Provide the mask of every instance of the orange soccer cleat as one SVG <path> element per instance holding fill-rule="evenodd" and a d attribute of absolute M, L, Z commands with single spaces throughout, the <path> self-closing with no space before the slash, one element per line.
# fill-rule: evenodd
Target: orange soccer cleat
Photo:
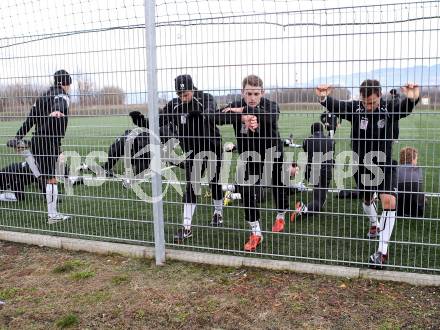
<path fill-rule="evenodd" d="M 300 217 L 305 213 L 307 212 L 307 206 L 303 203 L 300 201 L 296 203 L 294 212 L 292 213 L 290 217 L 290 221 L 293 222 L 299 217 Z"/>
<path fill-rule="evenodd" d="M 284 231 L 285 223 L 284 219 L 280 218 L 277 218 L 274 223 L 272 227 L 272 231 L 275 232 L 282 232 Z"/>
<path fill-rule="evenodd" d="M 251 252 L 255 251 L 258 245 L 262 242 L 263 238 L 262 236 L 259 236 L 255 234 L 251 234 L 249 238 L 249 240 L 244 246 L 244 250 L 250 252 Z"/>

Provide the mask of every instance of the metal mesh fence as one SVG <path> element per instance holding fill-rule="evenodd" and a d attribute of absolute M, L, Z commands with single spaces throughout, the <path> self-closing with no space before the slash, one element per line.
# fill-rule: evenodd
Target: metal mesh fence
<path fill-rule="evenodd" d="M 373 262 L 386 262 L 388 269 L 437 273 L 440 268 L 439 216 L 438 107 L 440 100 L 438 47 L 440 14 L 439 1 L 393 1 L 356 4 L 352 1 L 302 1 L 268 0 L 251 1 L 163 0 L 154 3 L 134 0 L 98 2 L 2 1 L 1 10 L 0 132 L 1 174 L 0 229 L 24 231 L 142 244 L 157 244 L 157 233 L 164 230 L 166 247 L 215 253 L 368 267 Z M 151 164 L 151 143 L 160 141 L 161 154 L 152 156 L 162 164 L 160 187 Z M 367 151 L 383 151 L 383 159 L 372 157 L 372 172 L 362 162 Z M 380 81 L 380 93 L 368 86 L 365 95 L 359 87 L 366 78 Z M 384 179 L 368 187 L 358 174 Z M 73 81 L 69 85 L 54 72 L 65 68 Z M 330 153 L 333 159 L 309 158 L 307 152 Z M 417 149 L 417 165 L 411 163 L 414 154 L 408 147 L 402 162 L 400 151 L 408 146 Z M 322 115 L 327 108 L 337 116 Z M 31 141 L 31 147 L 22 145 L 22 139 Z M 150 136 L 153 129 L 160 137 Z M 362 156 L 358 162 L 352 154 Z"/>

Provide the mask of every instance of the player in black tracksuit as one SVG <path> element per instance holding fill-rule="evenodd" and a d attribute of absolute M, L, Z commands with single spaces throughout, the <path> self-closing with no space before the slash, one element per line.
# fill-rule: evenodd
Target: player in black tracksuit
<path fill-rule="evenodd" d="M 258 207 L 259 197 L 264 186 L 271 186 L 278 213 L 272 231 L 279 232 L 284 230 L 284 219 L 285 213 L 288 208 L 288 189 L 283 183 L 283 144 L 280 138 L 278 127 L 279 109 L 277 103 L 264 98 L 263 81 L 255 75 L 249 75 L 242 81 L 242 99 L 234 102 L 225 107 L 220 114 L 215 115 L 216 122 L 220 124 L 232 124 L 234 129 L 237 141 L 237 149 L 240 156 L 245 162 L 244 177 L 238 177 L 237 182 L 242 194 L 242 202 L 245 207 L 245 219 L 250 225 L 252 232 L 250 237 L 244 248 L 247 251 L 254 251 L 263 239 L 260 227 L 260 211 Z M 256 152 L 257 158 L 247 156 Z"/>
<path fill-rule="evenodd" d="M 165 126 L 170 123 L 174 126 L 176 137 L 179 141 L 180 146 L 187 156 L 185 163 L 186 189 L 183 199 L 184 206 L 183 227 L 179 229 L 174 239 L 177 244 L 192 236 L 191 224 L 197 201 L 196 194 L 200 194 L 200 180 L 204 173 L 203 163 L 208 164 L 205 168 L 207 172 L 215 210 L 211 222 L 211 226 L 222 226 L 223 222 L 222 213 L 223 202 L 221 185 L 218 183 L 220 174 L 222 156 L 221 137 L 213 117 L 208 115 L 216 111 L 216 103 L 212 95 L 199 90 L 194 85 L 190 75 L 181 75 L 175 78 L 175 87 L 178 97 L 170 101 L 164 108 L 159 117 L 159 126 Z"/>
<path fill-rule="evenodd" d="M 351 135 L 353 153 L 358 156 L 359 167 L 355 177 L 356 182 L 364 199 L 363 208 L 370 220 L 371 225 L 368 233 L 370 237 L 376 237 L 379 232 L 379 250 L 370 257 L 370 262 L 380 266 L 387 262 L 388 243 L 391 236 L 395 221 L 396 209 L 396 199 L 395 192 L 397 188 L 397 182 L 392 160 L 393 130 L 400 119 L 409 115 L 419 100 L 420 91 L 417 85 L 409 83 L 401 89 L 407 98 L 399 100 L 387 102 L 381 98 L 381 90 L 380 83 L 376 80 L 365 80 L 360 87 L 361 101 L 338 101 L 329 96 L 332 88 L 328 85 L 321 85 L 315 90 L 321 102 L 330 112 L 334 112 L 341 118 L 350 121 L 352 126 Z M 373 201 L 373 195 L 376 190 L 379 194 L 383 210 L 379 224 L 377 220 L 377 213 Z"/>
<path fill-rule="evenodd" d="M 149 167 L 150 160 L 149 153 L 135 159 L 133 156 L 149 144 L 149 137 L 148 132 L 141 132 L 138 134 L 134 134 L 133 130 L 130 129 L 125 131 L 123 135 L 116 138 L 114 142 L 110 146 L 108 150 L 108 156 L 107 161 L 103 164 L 103 168 L 107 177 L 114 177 L 113 168 L 120 159 L 124 156 L 126 143 L 132 134 L 132 147 L 130 151 L 130 162 L 134 169 L 134 174 L 137 175 Z M 139 111 L 133 111 L 128 114 L 132 119 L 133 123 L 139 127 L 148 129 L 148 121 Z"/>
<path fill-rule="evenodd" d="M 128 141 L 127 141 L 133 130 L 129 129 L 130 130 L 126 130 L 122 136 L 116 138 L 114 142 L 110 146 L 108 150 L 108 156 L 107 161 L 103 164 L 103 168 L 107 177 L 114 177 L 113 168 L 120 159 L 122 159 L 125 154 L 125 146 Z M 147 133 L 143 133 L 136 136 L 133 140 L 133 144 L 129 154 L 130 162 L 134 171 L 134 175 L 136 175 L 147 169 L 149 167 L 150 159 L 149 153 L 147 152 L 139 157 L 133 157 L 136 153 L 149 144 L 149 137 Z"/>
<path fill-rule="evenodd" d="M 28 116 L 16 134 L 16 139 L 20 141 L 34 126 L 35 128 L 31 142 L 31 151 L 41 175 L 39 179 L 46 183 L 46 197 L 48 208 L 48 223 L 53 223 L 64 220 L 69 219 L 69 216 L 62 214 L 57 211 L 57 205 L 58 189 L 55 174 L 56 164 L 61 151 L 61 139 L 64 138 L 68 123 L 69 107 L 69 96 L 68 94 L 72 80 L 68 72 L 64 70 L 60 70 L 54 73 L 54 86 L 51 86 L 47 92 L 40 96 L 32 107 Z"/>
<path fill-rule="evenodd" d="M 324 129 L 321 123 L 317 122 L 311 125 L 311 131 L 312 135 L 303 141 L 303 149 L 307 154 L 307 162 L 305 174 L 305 177 L 308 182 L 314 186 L 313 193 L 313 200 L 306 205 L 301 202 L 296 202 L 295 211 L 291 216 L 291 221 L 294 221 L 298 216 L 305 217 L 321 210 L 325 203 L 328 189 L 331 181 L 334 162 L 334 141 L 331 137 L 324 134 Z"/>
<path fill-rule="evenodd" d="M 144 115 L 137 111 L 133 111 L 129 113 L 129 115 L 136 126 L 147 129 L 144 131 L 136 132 L 132 129 L 126 130 L 122 136 L 116 138 L 114 142 L 110 146 L 108 150 L 108 160 L 103 164 L 103 168 L 107 177 L 114 177 L 113 168 L 119 160 L 125 156 L 126 143 L 131 143 L 130 153 L 128 156 L 134 175 L 138 175 L 149 168 L 151 160 L 149 148 L 150 141 L 148 120 L 146 119 Z M 161 142 L 164 143 L 164 148 L 174 148 L 174 145 L 167 145 L 171 138 L 175 137 L 172 125 L 168 125 L 159 128 L 159 133 L 162 138 Z M 177 160 L 168 160 L 172 163 Z M 176 164 L 180 166 L 184 164 Z"/>
<path fill-rule="evenodd" d="M 37 182 L 40 184 L 41 189 L 45 194 L 45 182 L 37 179 L 40 177 L 38 166 L 36 174 L 29 162 L 29 158 L 34 156 L 30 152 L 26 158 L 26 161 L 9 164 L 0 170 L 0 191 L 5 191 L 9 190 L 10 192 L 0 193 L 0 201 L 21 201 L 25 199 L 25 190 L 27 186 Z M 71 184 L 79 184 L 83 183 L 82 178 L 69 176 L 69 168 L 66 164 L 62 173 L 64 175 L 64 179 L 69 180 Z"/>
<path fill-rule="evenodd" d="M 0 194 L 0 201 L 19 201 L 24 199 L 25 197 L 24 191 L 26 186 L 36 182 L 37 178 L 31 170 L 26 162 L 22 162 L 20 163 L 13 163 L 6 166 L 0 170 L 0 191 L 10 190 L 12 193 L 4 193 Z"/>

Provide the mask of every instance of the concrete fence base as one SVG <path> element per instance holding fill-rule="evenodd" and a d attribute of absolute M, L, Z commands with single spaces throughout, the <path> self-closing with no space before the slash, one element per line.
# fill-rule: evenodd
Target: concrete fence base
<path fill-rule="evenodd" d="M 413 285 L 432 286 L 440 286 L 440 275 L 435 275 L 375 270 L 360 268 L 306 263 L 265 259 L 260 259 L 237 256 L 218 255 L 189 251 L 166 249 L 166 259 L 231 267 L 255 267 L 274 270 L 285 270 L 302 273 L 333 276 L 348 278 L 356 278 L 371 279 L 381 281 L 391 281 L 408 283 Z M 77 251 L 82 251 L 101 254 L 106 254 L 115 253 L 126 256 L 144 258 L 154 258 L 155 252 L 153 247 L 149 247 L 134 245 L 80 239 L 59 237 L 35 234 L 6 231 L 0 231 L 0 240 L 33 245 Z"/>

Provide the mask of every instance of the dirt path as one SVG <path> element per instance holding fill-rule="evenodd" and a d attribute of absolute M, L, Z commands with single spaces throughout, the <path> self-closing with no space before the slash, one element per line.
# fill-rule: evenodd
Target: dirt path
<path fill-rule="evenodd" d="M 409 328 L 440 329 L 440 288 L 418 287 L 402 284 L 346 279 L 253 269 L 224 268 L 175 262 L 168 263 L 166 267 L 156 267 L 152 261 L 122 257 L 117 255 L 103 256 L 0 242 L 0 302 L 0 329 L 53 329 L 65 327 L 87 329 L 233 329 L 360 328 L 383 329 Z"/>

